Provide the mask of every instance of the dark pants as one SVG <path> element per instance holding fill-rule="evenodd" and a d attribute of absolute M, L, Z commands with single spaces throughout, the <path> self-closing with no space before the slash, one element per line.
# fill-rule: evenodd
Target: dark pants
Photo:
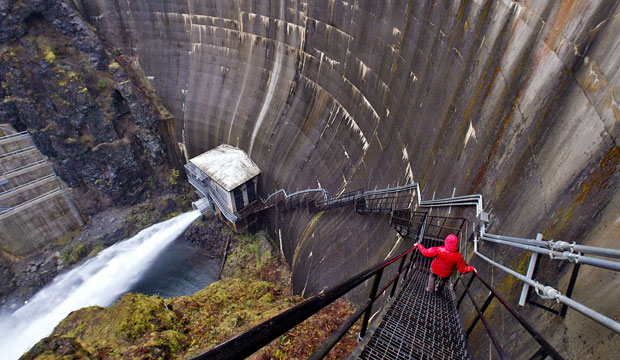
<path fill-rule="evenodd" d="M 428 285 L 426 290 L 429 292 L 437 292 L 437 291 L 441 292 L 447 280 L 447 278 L 442 278 L 431 272 L 430 273 L 429 278 Z"/>

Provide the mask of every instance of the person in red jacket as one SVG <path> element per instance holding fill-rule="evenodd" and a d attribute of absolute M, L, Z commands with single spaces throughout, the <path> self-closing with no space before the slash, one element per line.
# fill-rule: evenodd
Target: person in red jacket
<path fill-rule="evenodd" d="M 431 264 L 431 270 L 427 290 L 428 292 L 439 291 L 445 284 L 447 280 L 452 274 L 455 266 L 460 273 L 464 274 L 477 270 L 472 266 L 467 266 L 462 256 L 458 251 L 458 238 L 454 235 L 448 235 L 445 240 L 445 246 L 435 247 L 427 249 L 419 243 L 414 246 L 426 257 L 436 257 Z"/>

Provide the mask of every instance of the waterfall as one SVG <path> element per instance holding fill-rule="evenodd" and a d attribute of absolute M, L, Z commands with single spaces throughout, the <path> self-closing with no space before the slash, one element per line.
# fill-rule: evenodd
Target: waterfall
<path fill-rule="evenodd" d="M 55 278 L 53 282 L 38 292 L 23 306 L 11 314 L 0 318 L 0 347 L 3 359 L 17 359 L 38 341 L 51 333 L 55 326 L 71 312 L 80 308 L 94 305 L 108 306 L 131 288 L 140 278 L 142 273 L 152 265 L 160 253 L 180 235 L 200 214 L 200 210 L 194 210 L 157 224 L 143 230 L 131 238 L 118 243 L 102 251 L 96 256 L 88 260 L 70 271 Z"/>

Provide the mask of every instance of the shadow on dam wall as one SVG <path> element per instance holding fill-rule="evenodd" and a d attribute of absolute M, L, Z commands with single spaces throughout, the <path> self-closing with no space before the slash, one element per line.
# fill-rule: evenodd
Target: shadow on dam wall
<path fill-rule="evenodd" d="M 413 181 L 421 183 L 424 198 L 481 193 L 495 220 L 492 231 L 508 235 L 533 237 L 539 231 L 549 238 L 613 248 L 619 229 L 620 197 L 618 189 L 620 98 L 620 51 L 620 19 L 617 2 L 602 1 L 523 2 L 470 0 L 450 1 L 299 0 L 114 2 L 98 1 L 74 1 L 74 5 L 98 30 L 99 34 L 142 68 L 177 121 L 177 133 L 192 157 L 225 142 L 249 151 L 263 173 L 259 191 L 264 195 L 282 187 L 290 190 L 322 186 L 333 195 L 360 188 L 369 189 Z M 270 229 L 292 267 L 295 292 L 309 296 L 386 257 L 398 240 L 381 215 L 360 216 L 347 209 L 316 215 L 302 211 L 269 214 Z M 586 324 L 577 316 L 561 320 L 525 307 L 524 311 L 553 333 L 553 342 L 569 341 L 596 325 Z M 618 278 L 584 271 L 574 297 L 594 302 L 601 311 L 613 312 L 614 305 L 590 294 L 586 285 L 590 279 L 603 279 L 600 292 L 618 297 Z M 526 263 L 525 253 L 513 254 L 489 245 L 488 252 L 516 268 Z M 495 276 L 492 282 L 510 298 L 518 297 L 519 285 L 503 276 Z M 566 279 L 568 268 L 549 266 L 540 277 Z M 588 345 L 564 345 L 568 352 L 579 352 Z M 401 241 L 394 252 L 411 244 Z"/>

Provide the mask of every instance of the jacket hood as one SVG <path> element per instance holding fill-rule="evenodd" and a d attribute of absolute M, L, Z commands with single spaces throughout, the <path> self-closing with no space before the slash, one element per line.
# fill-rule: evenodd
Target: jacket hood
<path fill-rule="evenodd" d="M 456 252 L 458 249 L 458 237 L 454 235 L 448 235 L 445 240 L 445 248 L 450 251 Z"/>

